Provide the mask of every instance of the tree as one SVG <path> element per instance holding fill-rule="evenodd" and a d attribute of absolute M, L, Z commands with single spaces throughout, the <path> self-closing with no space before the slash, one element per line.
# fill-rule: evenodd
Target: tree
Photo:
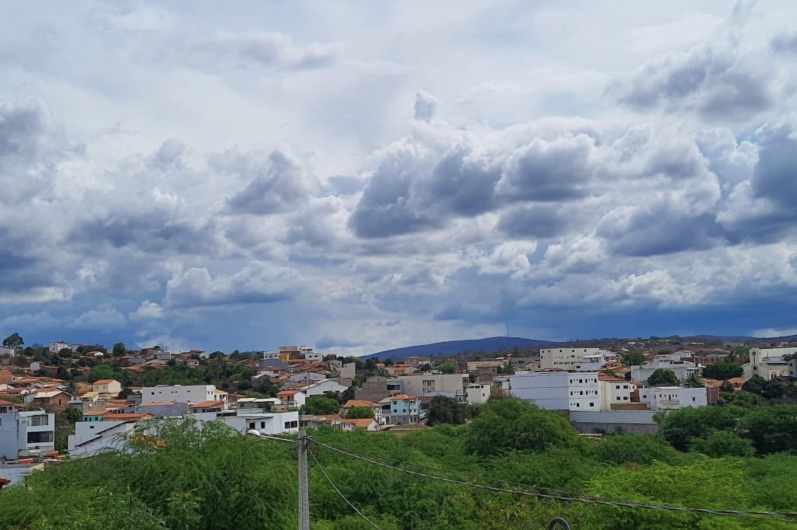
<path fill-rule="evenodd" d="M 758 395 L 762 395 L 766 384 L 766 380 L 759 376 L 754 376 L 743 384 L 742 389 L 743 391 Z"/>
<path fill-rule="evenodd" d="M 89 373 L 89 382 L 94 382 L 101 379 L 117 379 L 118 375 L 115 369 L 111 366 L 107 364 L 103 364 L 92 367 Z"/>
<path fill-rule="evenodd" d="M 82 420 L 83 416 L 82 410 L 69 406 L 64 411 L 64 417 L 72 424 Z"/>
<path fill-rule="evenodd" d="M 340 405 L 337 400 L 322 396 L 312 396 L 307 399 L 304 407 L 306 414 L 321 415 L 326 415 L 339 413 Z"/>
<path fill-rule="evenodd" d="M 340 403 L 345 403 L 356 398 L 356 391 L 355 386 L 351 385 L 341 394 L 340 399 Z"/>
<path fill-rule="evenodd" d="M 431 364 L 427 363 L 421 367 L 421 371 L 424 372 L 428 372 L 432 370 L 433 369 Z"/>
<path fill-rule="evenodd" d="M 553 411 L 544 410 L 527 401 L 514 398 L 490 399 L 481 407 L 479 415 L 470 423 L 465 436 L 465 447 L 467 452 L 486 457 L 513 450 L 525 450 L 537 452 L 545 451 L 550 448 L 569 448 L 582 446 L 583 442 L 579 434 L 569 423 L 567 416 Z"/>
<path fill-rule="evenodd" d="M 629 366 L 634 366 L 639 365 L 646 361 L 647 359 L 642 352 L 636 351 L 632 351 L 623 356 L 622 361 L 624 365 Z"/>
<path fill-rule="evenodd" d="M 348 409 L 346 413 L 346 419 L 366 419 L 368 418 L 373 419 L 375 416 L 374 410 L 369 407 L 359 407 L 355 406 Z"/>
<path fill-rule="evenodd" d="M 121 357 L 127 354 L 126 346 L 121 342 L 119 342 L 115 344 L 114 345 L 112 349 L 112 353 L 114 357 Z"/>
<path fill-rule="evenodd" d="M 664 369 L 660 368 L 655 370 L 652 375 L 648 378 L 648 382 L 651 386 L 662 385 L 666 384 L 669 385 L 678 385 L 678 379 L 676 375 L 672 370 Z"/>
<path fill-rule="evenodd" d="M 700 379 L 700 378 L 695 371 L 688 376 L 684 382 L 684 386 L 688 388 L 702 388 L 705 386 Z"/>
<path fill-rule="evenodd" d="M 457 372 L 457 365 L 451 362 L 445 362 L 447 363 L 442 363 L 438 368 L 441 373 L 446 374 L 453 374 Z"/>
<path fill-rule="evenodd" d="M 208 358 L 212 360 L 219 359 L 223 359 L 225 358 L 225 354 L 223 352 L 219 351 L 215 351 L 210 354 L 209 354 Z"/>
<path fill-rule="evenodd" d="M 15 348 L 24 345 L 24 340 L 16 331 L 9 336 L 3 340 L 3 346 Z"/>
<path fill-rule="evenodd" d="M 706 366 L 702 372 L 703 377 L 711 379 L 721 380 L 725 380 L 742 376 L 744 371 L 741 365 L 728 363 L 717 363 L 717 364 Z"/>
<path fill-rule="evenodd" d="M 768 454 L 778 452 L 793 451 L 797 450 L 797 406 L 791 405 L 772 405 L 774 406 L 759 407 L 752 409 L 742 420 L 740 426 L 745 434 L 753 443 L 758 454 Z"/>
<path fill-rule="evenodd" d="M 705 438 L 696 438 L 691 441 L 689 446 L 690 450 L 702 453 L 713 458 L 734 457 L 752 457 L 755 453 L 755 448 L 751 441 L 731 432 L 725 431 L 714 431 Z"/>
<path fill-rule="evenodd" d="M 751 411 L 747 409 L 736 406 L 729 405 L 721 407 L 688 407 L 665 412 L 659 412 L 654 417 L 660 428 L 660 433 L 676 450 L 687 451 L 695 438 L 707 438 L 713 431 L 728 431 L 734 433 L 741 433 L 740 421 Z"/>
<path fill-rule="evenodd" d="M 432 400 L 429 411 L 427 415 L 427 425 L 432 426 L 439 424 L 452 424 L 459 425 L 465 423 L 466 405 L 459 403 L 456 399 L 443 396 L 435 396 Z"/>

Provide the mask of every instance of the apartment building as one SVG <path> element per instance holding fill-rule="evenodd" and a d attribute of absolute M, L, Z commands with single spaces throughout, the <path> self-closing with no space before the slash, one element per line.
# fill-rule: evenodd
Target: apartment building
<path fill-rule="evenodd" d="M 585 372 L 573 373 L 561 371 L 541 371 L 539 372 L 518 372 L 510 377 L 510 391 L 513 396 L 533 402 L 542 408 L 550 410 L 596 411 L 601 409 L 598 372 Z"/>
<path fill-rule="evenodd" d="M 556 368 L 567 371 L 574 371 L 577 365 L 583 362 L 585 357 L 594 356 L 601 353 L 601 348 L 549 348 L 540 350 L 540 366 L 542 370 Z"/>

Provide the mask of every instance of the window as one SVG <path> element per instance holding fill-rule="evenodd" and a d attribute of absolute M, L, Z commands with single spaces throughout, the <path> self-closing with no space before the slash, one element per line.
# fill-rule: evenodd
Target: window
<path fill-rule="evenodd" d="M 621 397 L 619 396 L 617 396 L 616 400 L 620 401 L 621 399 Z"/>
<path fill-rule="evenodd" d="M 46 416 L 32 416 L 31 419 L 31 426 L 44 426 L 48 425 L 48 417 Z"/>
<path fill-rule="evenodd" d="M 265 428 L 265 422 L 263 421 L 261 421 L 261 428 Z"/>
<path fill-rule="evenodd" d="M 594 402 L 590 402 L 590 407 L 594 407 Z"/>
<path fill-rule="evenodd" d="M 255 429 L 255 422 L 249 422 L 249 428 L 251 429 Z"/>

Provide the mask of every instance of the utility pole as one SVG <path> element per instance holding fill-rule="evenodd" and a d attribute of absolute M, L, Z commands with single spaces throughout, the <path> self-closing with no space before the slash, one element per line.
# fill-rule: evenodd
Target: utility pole
<path fill-rule="evenodd" d="M 299 434 L 298 443 L 298 471 L 299 493 L 299 530 L 310 530 L 309 503 L 308 459 L 309 440 L 304 429 L 301 429 Z"/>

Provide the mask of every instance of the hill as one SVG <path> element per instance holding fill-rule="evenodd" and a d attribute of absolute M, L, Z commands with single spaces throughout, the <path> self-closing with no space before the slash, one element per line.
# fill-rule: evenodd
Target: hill
<path fill-rule="evenodd" d="M 378 352 L 361 357 L 363 359 L 378 358 L 383 360 L 389 358 L 397 360 L 413 356 L 421 356 L 428 357 L 439 354 L 451 355 L 469 351 L 477 351 L 494 352 L 505 348 L 526 347 L 537 347 L 555 344 L 554 342 L 516 337 L 492 337 L 484 339 L 449 341 L 405 347 Z"/>

